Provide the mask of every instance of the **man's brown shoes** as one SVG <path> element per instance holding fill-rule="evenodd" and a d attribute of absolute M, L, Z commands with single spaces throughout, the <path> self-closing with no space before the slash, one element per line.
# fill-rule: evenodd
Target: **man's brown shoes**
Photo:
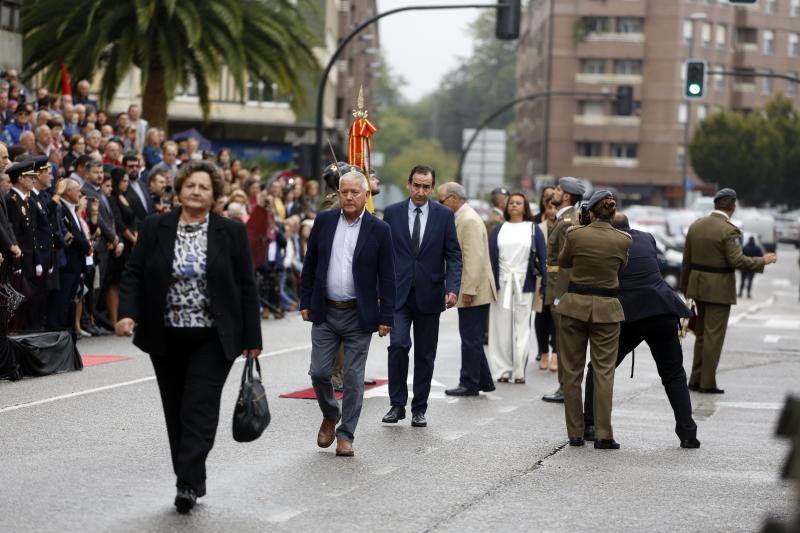
<path fill-rule="evenodd" d="M 339 439 L 337 442 L 336 455 L 339 456 L 351 457 L 354 456 L 354 452 L 351 441 L 343 440 Z"/>
<path fill-rule="evenodd" d="M 340 416 L 334 418 L 324 418 L 322 422 L 318 434 L 317 441 L 318 447 L 325 448 L 331 446 L 335 439 L 335 431 L 336 425 L 342 417 Z"/>

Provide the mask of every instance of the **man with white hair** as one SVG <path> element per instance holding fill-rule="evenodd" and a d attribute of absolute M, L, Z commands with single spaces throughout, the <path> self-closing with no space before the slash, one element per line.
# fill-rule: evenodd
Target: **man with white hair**
<path fill-rule="evenodd" d="M 393 327 L 395 286 L 392 234 L 388 225 L 366 211 L 365 206 L 370 191 L 366 177 L 361 172 L 351 171 L 340 177 L 338 191 L 341 208 L 320 212 L 316 218 L 309 240 L 301 278 L 301 314 L 304 320 L 313 322 L 310 374 L 323 419 L 317 438 L 318 447 L 327 448 L 337 439 L 336 456 L 354 456 L 352 444 L 363 401 L 365 365 L 372 335 L 377 330 L 381 337 L 388 335 Z M 345 350 L 344 379 L 344 394 L 341 410 L 337 402 L 331 380 L 336 354 L 342 342 Z"/>

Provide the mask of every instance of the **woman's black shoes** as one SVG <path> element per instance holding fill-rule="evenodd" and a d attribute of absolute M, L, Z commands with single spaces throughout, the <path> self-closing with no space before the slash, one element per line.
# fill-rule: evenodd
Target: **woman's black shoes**
<path fill-rule="evenodd" d="M 174 503 L 177 511 L 182 514 L 186 514 L 190 512 L 196 504 L 197 496 L 194 490 L 189 488 L 178 488 Z"/>

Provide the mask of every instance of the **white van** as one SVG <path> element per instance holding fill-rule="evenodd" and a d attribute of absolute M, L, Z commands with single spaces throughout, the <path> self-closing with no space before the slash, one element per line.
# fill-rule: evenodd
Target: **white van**
<path fill-rule="evenodd" d="M 749 233 L 758 235 L 761 244 L 765 252 L 775 252 L 777 240 L 777 233 L 775 220 L 773 216 L 763 211 L 753 208 L 737 208 L 733 216 L 732 222 L 740 228 L 743 233 Z"/>

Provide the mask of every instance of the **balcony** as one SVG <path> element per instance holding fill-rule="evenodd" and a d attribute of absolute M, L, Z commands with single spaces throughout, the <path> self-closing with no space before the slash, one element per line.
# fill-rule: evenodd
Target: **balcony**
<path fill-rule="evenodd" d="M 639 164 L 639 159 L 604 157 L 573 156 L 572 160 L 573 166 L 588 166 L 610 168 L 638 168 Z"/>
<path fill-rule="evenodd" d="M 596 115 L 574 115 L 574 124 L 581 126 L 634 126 L 638 127 L 641 121 L 639 116 Z"/>
<path fill-rule="evenodd" d="M 609 32 L 599 33 L 591 32 L 584 38 L 585 42 L 603 42 L 626 43 L 643 43 L 645 39 L 644 33 L 627 33 Z"/>
<path fill-rule="evenodd" d="M 582 83 L 594 85 L 601 84 L 634 85 L 642 84 L 642 75 L 638 74 L 623 74 L 605 73 L 599 74 L 577 73 L 575 77 L 576 83 Z"/>

